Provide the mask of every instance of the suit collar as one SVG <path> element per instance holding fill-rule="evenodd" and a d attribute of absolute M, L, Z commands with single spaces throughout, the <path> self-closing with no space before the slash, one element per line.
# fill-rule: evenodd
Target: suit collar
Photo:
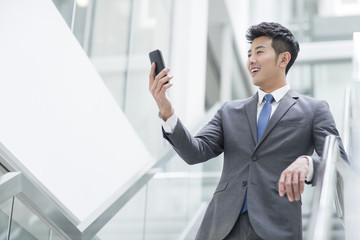
<path fill-rule="evenodd" d="M 290 89 L 290 87 L 287 83 L 286 85 L 270 93 L 273 96 L 275 101 L 278 102 L 279 102 Z M 260 89 L 259 88 L 257 92 L 258 94 L 258 103 L 260 104 L 262 103 L 264 99 L 263 99 L 264 97 L 267 93 L 263 91 Z"/>

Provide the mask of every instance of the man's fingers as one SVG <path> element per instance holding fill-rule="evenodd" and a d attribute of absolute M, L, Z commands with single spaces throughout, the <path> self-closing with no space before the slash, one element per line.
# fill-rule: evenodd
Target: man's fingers
<path fill-rule="evenodd" d="M 305 180 L 309 170 L 308 164 L 308 159 L 304 157 L 299 157 L 288 167 L 281 173 L 279 181 L 279 194 L 282 198 L 286 191 L 288 199 L 291 202 L 295 200 L 299 201 L 304 190 Z"/>
<path fill-rule="evenodd" d="M 298 172 L 294 172 L 293 176 L 292 185 L 294 195 L 294 199 L 297 201 L 300 200 L 299 189 L 299 183 L 298 178 L 299 180 L 299 176 Z"/>
<path fill-rule="evenodd" d="M 301 172 L 300 175 L 300 193 L 302 194 L 304 192 L 305 182 L 306 176 L 305 172 Z"/>
<path fill-rule="evenodd" d="M 156 64 L 154 62 L 151 67 L 151 70 L 149 76 L 149 89 L 153 96 L 156 97 L 162 92 L 163 86 L 173 78 L 172 76 L 168 75 L 168 71 L 169 73 L 170 69 L 166 68 L 162 70 L 159 74 L 154 77 Z M 170 87 L 169 85 L 166 89 Z"/>
<path fill-rule="evenodd" d="M 295 200 L 298 201 L 300 200 L 300 197 L 304 189 L 304 180 L 302 180 L 306 178 L 302 175 L 300 175 L 298 171 L 289 169 L 287 169 L 280 175 L 279 184 L 279 194 L 282 198 L 285 194 L 286 191 L 288 199 L 291 202 Z"/>
<path fill-rule="evenodd" d="M 285 193 L 285 175 L 283 172 L 280 177 L 278 185 L 279 193 L 280 197 L 283 197 Z"/>
<path fill-rule="evenodd" d="M 287 196 L 290 202 L 294 201 L 293 200 L 292 182 L 292 176 L 291 172 L 287 172 L 289 173 L 286 173 L 285 186 L 287 194 Z"/>
<path fill-rule="evenodd" d="M 154 61 L 151 66 L 151 69 L 149 75 L 149 88 L 150 92 L 154 95 L 154 92 L 157 86 L 157 81 L 155 81 L 155 75 L 154 77 L 155 72 L 156 64 Z"/>
<path fill-rule="evenodd" d="M 153 83 L 154 81 L 154 76 L 156 65 L 156 64 L 154 61 L 151 66 L 151 69 L 149 75 L 149 86 L 150 88 Z"/>
<path fill-rule="evenodd" d="M 160 72 L 155 78 L 157 80 L 159 80 L 166 76 L 169 72 L 171 70 L 169 68 L 165 68 L 161 71 Z"/>
<path fill-rule="evenodd" d="M 155 94 L 164 92 L 163 90 L 167 91 L 165 90 L 171 86 L 172 85 L 166 85 L 170 83 L 168 82 L 174 77 L 170 75 L 167 75 L 157 81 L 156 89 L 155 90 Z"/>
<path fill-rule="evenodd" d="M 165 94 L 168 88 L 169 89 L 172 85 L 173 87 L 173 84 L 169 82 L 166 84 L 164 84 L 160 92 L 160 94 Z"/>

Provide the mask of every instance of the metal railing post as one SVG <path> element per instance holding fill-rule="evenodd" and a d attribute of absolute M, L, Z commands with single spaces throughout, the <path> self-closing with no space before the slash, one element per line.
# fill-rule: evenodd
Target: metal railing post
<path fill-rule="evenodd" d="M 11 230 L 12 220 L 14 207 L 15 197 L 12 197 L 12 199 L 10 209 L 9 219 L 8 224 L 7 235 L 6 239 L 9 240 L 10 240 Z"/>

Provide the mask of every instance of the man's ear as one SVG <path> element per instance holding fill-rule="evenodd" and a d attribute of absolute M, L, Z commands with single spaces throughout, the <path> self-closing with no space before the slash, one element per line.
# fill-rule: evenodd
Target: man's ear
<path fill-rule="evenodd" d="M 286 67 L 289 62 L 291 58 L 291 54 L 288 52 L 284 52 L 280 54 L 279 58 L 280 62 L 279 63 L 281 67 L 286 68 Z"/>

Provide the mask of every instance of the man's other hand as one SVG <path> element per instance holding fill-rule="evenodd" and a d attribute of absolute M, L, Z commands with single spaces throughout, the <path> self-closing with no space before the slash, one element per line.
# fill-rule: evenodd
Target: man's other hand
<path fill-rule="evenodd" d="M 299 157 L 288 167 L 281 173 L 279 181 L 279 194 L 282 198 L 286 193 L 289 201 L 291 202 L 295 200 L 298 201 L 300 200 L 300 196 L 304 190 L 305 179 L 309 171 L 309 163 L 307 157 Z"/>

